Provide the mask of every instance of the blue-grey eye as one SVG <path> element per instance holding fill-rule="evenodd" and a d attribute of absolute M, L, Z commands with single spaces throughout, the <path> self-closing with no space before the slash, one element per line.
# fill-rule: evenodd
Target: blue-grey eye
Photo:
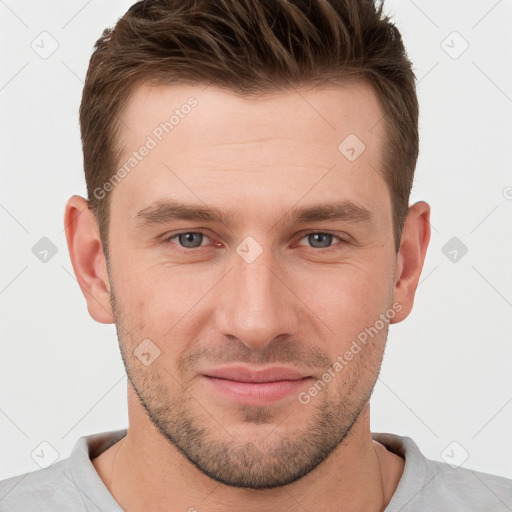
<path fill-rule="evenodd" d="M 333 235 L 328 233 L 312 233 L 307 235 L 309 244 L 311 242 L 311 246 L 317 248 L 326 248 L 330 246 L 332 242 Z M 320 245 L 315 245 L 318 243 Z"/>
<path fill-rule="evenodd" d="M 179 242 L 183 247 L 188 248 L 193 248 L 201 246 L 203 240 L 204 234 L 197 232 L 189 232 L 185 233 L 177 234 Z M 196 240 L 193 238 L 196 237 Z"/>

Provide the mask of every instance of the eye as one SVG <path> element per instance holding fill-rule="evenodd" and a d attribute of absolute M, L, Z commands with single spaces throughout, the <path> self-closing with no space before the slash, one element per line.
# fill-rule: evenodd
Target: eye
<path fill-rule="evenodd" d="M 211 239 L 205 232 L 199 231 L 184 231 L 182 232 L 176 233 L 164 239 L 162 243 L 175 245 L 177 250 L 182 250 L 185 252 L 188 250 L 193 250 L 208 244 L 203 244 L 206 238 L 206 242 Z M 330 250 L 335 239 L 343 243 L 348 241 L 333 233 L 321 231 L 322 232 L 311 232 L 307 233 L 300 238 L 300 240 L 306 239 L 312 248 Z M 216 246 L 221 246 L 222 244 L 215 243 Z M 299 243 L 298 245 L 304 245 Z"/>
<path fill-rule="evenodd" d="M 346 242 L 342 238 L 330 232 L 310 232 L 303 236 L 300 240 L 307 239 L 313 248 L 324 249 L 329 249 L 332 244 L 334 238 L 342 242 Z"/>
<path fill-rule="evenodd" d="M 177 239 L 179 246 L 185 249 L 193 249 L 201 246 L 205 238 L 209 239 L 205 232 L 198 231 L 190 231 L 186 232 L 177 233 L 165 239 L 163 243 L 172 243 L 172 240 Z"/>

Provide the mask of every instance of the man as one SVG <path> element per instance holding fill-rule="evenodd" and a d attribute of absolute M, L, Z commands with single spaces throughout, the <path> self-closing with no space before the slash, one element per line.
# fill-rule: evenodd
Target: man
<path fill-rule="evenodd" d="M 418 152 L 418 110 L 413 73 L 397 29 L 371 1 L 313 0 L 155 0 L 136 3 L 98 42 L 89 66 L 80 112 L 88 200 L 74 195 L 67 203 L 64 221 L 71 260 L 91 316 L 100 323 L 115 323 L 128 379 L 129 429 L 80 438 L 70 457 L 46 469 L 3 481 L 1 510 L 218 511 L 330 510 L 334 511 L 511 510 L 512 488 L 510 480 L 426 460 L 410 438 L 370 432 L 369 400 L 380 370 L 389 324 L 403 321 L 410 313 L 430 237 L 428 203 L 408 204 Z"/>

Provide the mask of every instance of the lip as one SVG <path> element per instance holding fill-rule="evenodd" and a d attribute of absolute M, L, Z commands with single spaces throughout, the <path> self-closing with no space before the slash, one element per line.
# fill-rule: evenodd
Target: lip
<path fill-rule="evenodd" d="M 266 383 L 280 381 L 292 381 L 311 377 L 294 369 L 283 367 L 271 367 L 263 369 L 250 368 L 241 366 L 233 366 L 231 367 L 219 368 L 210 370 L 203 372 L 205 376 L 235 381 L 249 383 Z"/>
<path fill-rule="evenodd" d="M 302 387 L 313 378 L 293 369 L 281 367 L 268 368 L 261 370 L 251 369 L 244 367 L 230 367 L 207 371 L 203 376 L 208 385 L 217 392 L 222 394 L 232 401 L 246 405 L 258 405 L 283 399 L 293 393 L 297 394 Z"/>

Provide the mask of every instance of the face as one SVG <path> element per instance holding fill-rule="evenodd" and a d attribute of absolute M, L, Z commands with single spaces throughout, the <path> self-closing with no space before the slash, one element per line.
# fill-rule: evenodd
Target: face
<path fill-rule="evenodd" d="M 379 372 L 389 321 L 400 307 L 393 298 L 395 263 L 390 194 L 379 171 L 383 155 L 382 112 L 375 94 L 365 83 L 246 98 L 211 87 L 143 87 L 131 99 L 123 116 L 124 172 L 111 193 L 110 270 L 111 299 L 123 358 L 131 384 L 148 416 L 164 437 L 205 474 L 228 485 L 257 489 L 281 486 L 297 480 L 319 465 L 346 437 L 369 398 Z M 253 371 L 281 367 L 295 370 L 300 379 L 271 384 L 240 384 L 210 375 L 229 366 Z"/>

